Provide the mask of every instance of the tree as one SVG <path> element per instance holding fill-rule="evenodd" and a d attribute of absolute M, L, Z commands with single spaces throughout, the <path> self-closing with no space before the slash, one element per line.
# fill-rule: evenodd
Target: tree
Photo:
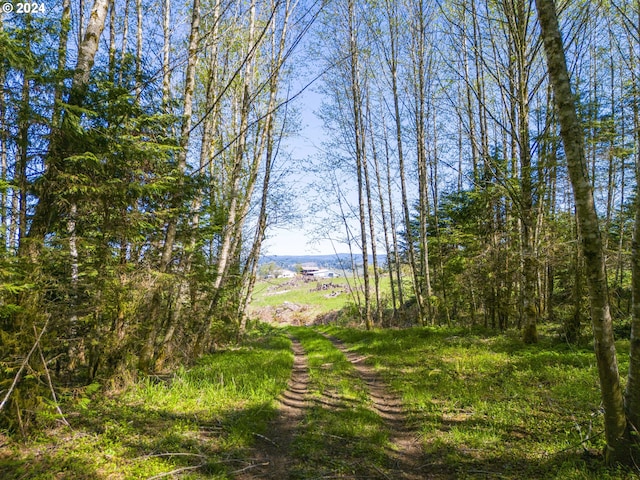
<path fill-rule="evenodd" d="M 554 0 L 536 0 L 536 4 L 547 61 L 549 78 L 553 87 L 555 104 L 576 206 L 582 249 L 586 264 L 587 280 L 589 288 L 595 349 L 605 414 L 605 431 L 607 444 L 606 457 L 608 463 L 622 462 L 627 463 L 631 460 L 629 448 L 629 432 L 618 370 L 609 301 L 604 252 L 597 213 L 595 207 L 591 183 L 588 177 L 583 128 L 578 116 L 569 76 Z"/>
<path fill-rule="evenodd" d="M 63 127 L 53 138 L 49 147 L 47 171 L 46 176 L 41 183 L 39 201 L 29 231 L 29 236 L 36 242 L 41 241 L 51 227 L 52 223 L 56 222 L 59 214 L 56 210 L 56 204 L 54 200 L 55 188 L 55 177 L 60 171 L 64 171 L 64 157 L 79 147 L 72 145 L 72 139 L 69 130 L 74 127 L 68 124 L 67 128 Z M 95 58 L 109 9 L 110 0 L 95 0 L 92 9 L 89 21 L 79 44 L 77 60 L 69 94 L 68 105 L 72 107 L 81 107 L 85 96 Z M 69 122 L 69 109 L 64 118 Z"/>
<path fill-rule="evenodd" d="M 192 6 L 192 14 L 188 48 L 188 55 L 184 86 L 182 122 L 178 142 L 180 149 L 177 156 L 177 189 L 173 196 L 170 215 L 166 229 L 164 244 L 160 260 L 159 273 L 166 273 L 172 259 L 179 218 L 178 214 L 184 201 L 182 194 L 184 190 L 188 149 L 192 119 L 197 57 L 197 46 L 199 38 L 200 14 L 200 0 L 194 0 Z M 154 362 L 156 368 L 160 369 L 165 355 L 164 350 L 172 339 L 179 316 L 179 306 L 175 306 L 163 334 L 162 339 L 158 339 L 157 317 L 160 306 L 160 293 L 157 292 L 152 302 L 149 326 L 144 347 L 140 353 L 139 364 L 141 371 L 148 372 Z M 136 79 L 140 79 L 141 73 L 142 17 L 140 0 L 138 0 L 138 51 L 136 67 Z M 182 282 L 179 282 L 176 297 L 180 299 Z M 163 78 L 163 98 L 165 97 L 164 82 Z M 159 288 L 167 288 L 162 282 Z"/>
<path fill-rule="evenodd" d="M 625 399 L 626 416 L 633 432 L 638 432 L 640 425 L 640 194 L 640 149 L 638 145 L 640 141 L 640 93 L 638 89 L 638 77 L 637 70 L 638 54 L 635 47 L 640 46 L 640 2 L 635 1 L 635 12 L 629 13 L 622 11 L 620 6 L 614 5 L 620 15 L 626 33 L 629 38 L 629 70 L 631 74 L 631 86 L 630 97 L 632 104 L 633 124 L 633 140 L 635 144 L 635 157 L 634 162 L 636 183 L 635 188 L 636 193 L 632 211 L 634 216 L 632 243 L 632 258 L 631 262 L 632 280 L 631 290 L 632 296 L 632 309 L 631 316 L 632 322 L 630 336 L 630 362 L 624 401 Z M 632 19 L 634 13 L 636 18 Z"/>

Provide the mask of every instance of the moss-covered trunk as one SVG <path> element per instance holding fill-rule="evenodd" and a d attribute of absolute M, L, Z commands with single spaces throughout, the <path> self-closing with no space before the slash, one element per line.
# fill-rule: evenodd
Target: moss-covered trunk
<path fill-rule="evenodd" d="M 536 0 L 537 7 L 547 61 L 549 77 L 553 87 L 555 105 L 557 110 L 570 178 L 573 189 L 581 238 L 581 246 L 584 257 L 590 298 L 595 350 L 597 361 L 605 415 L 605 430 L 607 446 L 606 457 L 609 463 L 629 461 L 629 445 L 627 425 L 618 369 L 609 303 L 605 261 L 597 214 L 594 202 L 592 189 L 587 174 L 583 129 L 577 115 L 575 103 L 571 88 L 560 30 L 553 0 Z"/>

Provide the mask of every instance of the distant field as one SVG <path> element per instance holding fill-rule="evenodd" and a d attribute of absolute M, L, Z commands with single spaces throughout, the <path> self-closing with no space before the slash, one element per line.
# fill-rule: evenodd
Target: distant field
<path fill-rule="evenodd" d="M 302 305 L 310 305 L 317 306 L 322 312 L 341 308 L 348 301 L 354 301 L 352 290 L 357 288 L 357 281 L 353 278 L 338 277 L 329 279 L 305 280 L 298 278 L 267 279 L 259 281 L 254 289 L 252 307 L 279 306 L 285 301 Z"/>
<path fill-rule="evenodd" d="M 339 311 L 350 305 L 358 305 L 357 295 L 363 296 L 362 282 L 361 278 L 346 277 L 306 280 L 301 277 L 296 278 L 266 279 L 258 281 L 253 292 L 252 302 L 249 308 L 249 315 L 267 322 L 293 324 L 310 324 L 319 317 Z M 390 296 L 390 288 L 388 278 L 383 276 L 381 283 L 381 294 L 385 299 Z M 372 299 L 374 295 L 372 286 Z"/>

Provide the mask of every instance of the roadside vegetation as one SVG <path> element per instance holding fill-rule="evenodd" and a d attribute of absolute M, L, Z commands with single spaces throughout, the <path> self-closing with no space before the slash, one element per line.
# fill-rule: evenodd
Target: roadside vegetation
<path fill-rule="evenodd" d="M 570 345 L 557 339 L 557 335 L 542 335 L 538 345 L 526 345 L 515 331 L 504 334 L 456 328 L 421 328 L 365 331 L 347 328 L 323 327 L 324 331 L 346 342 L 359 354 L 367 356 L 367 360 L 402 398 L 411 422 L 418 426 L 424 451 L 430 460 L 426 470 L 447 478 L 485 478 L 608 479 L 637 478 L 640 470 L 608 469 L 603 466 L 604 430 L 596 363 L 590 344 Z M 616 342 L 620 359 L 627 358 L 629 343 L 625 340 Z M 626 371 L 628 364 L 622 363 L 621 371 Z"/>
<path fill-rule="evenodd" d="M 260 325 L 249 333 L 241 344 L 207 356 L 191 368 L 181 368 L 167 377 L 148 376 L 122 391 L 103 396 L 98 388 L 63 392 L 60 405 L 71 427 L 62 426 L 53 410 L 27 438 L 0 436 L 0 479 L 139 479 L 162 478 L 172 471 L 177 478 L 224 479 L 251 471 L 251 447 L 259 435 L 269 436 L 268 423 L 277 413 L 275 398 L 284 390 L 293 363 L 287 331 L 303 344 L 309 361 L 309 402 L 302 424 L 293 429 L 290 478 L 308 479 L 331 475 L 336 479 L 364 475 L 368 478 L 390 478 L 389 441 L 383 420 L 373 411 L 363 383 L 354 373 L 353 365 L 319 331 L 338 337 L 372 366 L 402 400 L 409 420 L 416 430 L 426 458 L 422 471 L 436 478 L 567 479 L 637 479 L 638 469 L 606 468 L 601 460 L 604 443 L 597 373 L 593 351 L 588 343 L 569 345 L 543 329 L 538 345 L 525 345 L 517 331 L 500 334 L 486 330 L 437 327 L 366 331 L 342 327 L 288 327 L 286 331 Z M 625 340 L 616 343 L 621 360 L 627 357 L 629 343 Z"/>
<path fill-rule="evenodd" d="M 289 377 L 293 359 L 288 338 L 284 334 L 262 328 L 253 331 L 242 345 L 203 357 L 193 368 L 181 368 L 171 375 L 164 377 L 149 376 L 121 392 L 105 396 L 96 389 L 66 392 L 61 399 L 61 407 L 71 427 L 61 426 L 57 417 L 42 418 L 40 426 L 27 438 L 21 440 L 0 435 L 0 478 L 7 480 L 28 479 L 47 480 L 53 478 L 75 480 L 172 478 L 169 472 L 175 472 L 173 478 L 228 479 L 249 465 L 247 454 L 257 435 L 265 434 L 266 424 L 276 413 L 274 400 L 283 390 Z"/>

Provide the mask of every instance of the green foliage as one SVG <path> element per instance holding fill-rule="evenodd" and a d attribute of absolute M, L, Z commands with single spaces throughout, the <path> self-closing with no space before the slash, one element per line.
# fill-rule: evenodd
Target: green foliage
<path fill-rule="evenodd" d="M 268 422 L 274 415 L 273 399 L 285 388 L 292 364 L 289 339 L 264 327 L 259 334 L 251 332 L 247 343 L 238 348 L 203 357 L 193 368 L 182 368 L 165 377 L 146 377 L 119 394 L 105 395 L 97 383 L 78 390 L 70 390 L 62 395 L 62 407 L 72 424 L 73 430 L 41 429 L 28 445 L 11 444 L 0 447 L 0 477 L 9 480 L 23 478 L 27 471 L 30 479 L 46 479 L 55 476 L 87 480 L 104 476 L 144 479 L 183 467 L 195 467 L 188 478 L 229 478 L 255 439 L 255 434 L 264 434 Z"/>

